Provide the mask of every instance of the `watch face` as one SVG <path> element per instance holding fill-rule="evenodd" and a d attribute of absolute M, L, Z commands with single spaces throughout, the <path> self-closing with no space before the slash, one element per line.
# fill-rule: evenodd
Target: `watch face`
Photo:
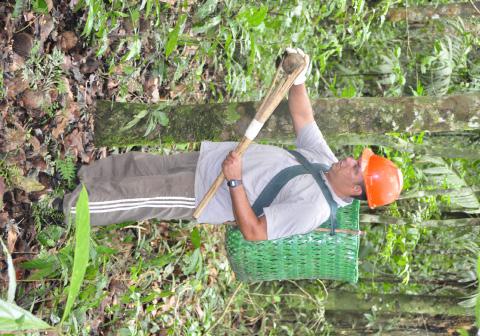
<path fill-rule="evenodd" d="M 228 186 L 233 188 L 236 187 L 241 184 L 241 180 L 229 180 L 227 183 Z"/>

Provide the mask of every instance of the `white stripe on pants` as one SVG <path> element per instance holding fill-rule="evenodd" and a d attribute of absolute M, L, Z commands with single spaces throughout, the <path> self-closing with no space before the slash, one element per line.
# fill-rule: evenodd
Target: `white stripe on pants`
<path fill-rule="evenodd" d="M 176 219 L 191 219 L 195 205 L 194 185 L 196 164 L 198 159 L 198 152 L 164 156 L 135 152 L 130 152 L 125 154 L 112 156 L 98 161 L 89 166 L 83 166 L 78 175 L 85 185 L 89 195 L 89 207 L 91 216 L 91 225 L 96 226 L 131 221 L 136 221 L 154 218 L 165 220 Z M 64 201 L 64 213 L 75 215 L 75 203 L 82 188 L 81 183 L 72 193 L 65 196 Z"/>

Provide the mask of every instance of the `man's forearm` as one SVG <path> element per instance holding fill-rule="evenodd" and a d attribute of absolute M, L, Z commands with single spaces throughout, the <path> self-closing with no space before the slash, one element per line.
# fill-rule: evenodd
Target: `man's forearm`
<path fill-rule="evenodd" d="M 258 218 L 255 214 L 248 199 L 243 184 L 235 188 L 230 188 L 230 193 L 232 201 L 233 211 L 236 221 L 239 228 L 246 240 L 267 240 L 267 230 L 265 217 Z"/>
<path fill-rule="evenodd" d="M 313 110 L 309 99 L 307 90 L 304 84 L 295 85 L 290 88 L 288 96 L 288 101 L 289 109 L 293 122 L 296 134 L 297 132 L 297 135 L 301 128 L 314 120 L 313 114 Z"/>

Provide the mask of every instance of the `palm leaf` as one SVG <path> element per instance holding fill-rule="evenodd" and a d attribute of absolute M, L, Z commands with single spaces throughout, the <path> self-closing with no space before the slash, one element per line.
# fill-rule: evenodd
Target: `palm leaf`
<path fill-rule="evenodd" d="M 74 302 L 79 293 L 81 285 L 82 284 L 89 259 L 90 239 L 90 216 L 88 202 L 88 194 L 84 185 L 82 188 L 76 204 L 76 218 L 75 247 L 73 267 L 67 301 L 62 319 L 62 323 L 70 312 Z"/>
<path fill-rule="evenodd" d="M 422 156 L 418 163 L 428 166 L 422 169 L 423 174 L 427 177 L 429 184 L 437 187 L 441 186 L 456 189 L 461 189 L 465 192 L 461 194 L 452 194 L 450 199 L 452 206 L 470 210 L 467 212 L 474 213 L 478 213 L 480 208 L 480 204 L 474 190 L 468 186 L 464 179 L 451 167 L 448 164 L 444 159 L 438 157 Z"/>

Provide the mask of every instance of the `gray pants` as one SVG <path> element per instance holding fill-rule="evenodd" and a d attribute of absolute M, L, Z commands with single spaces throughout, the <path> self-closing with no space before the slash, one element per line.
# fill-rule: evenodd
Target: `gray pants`
<path fill-rule="evenodd" d="M 195 171 L 199 155 L 198 152 L 165 156 L 135 152 L 130 152 L 125 154 L 111 156 L 81 168 L 78 175 L 81 181 L 86 187 L 89 197 L 90 220 L 92 226 L 100 226 L 128 221 L 137 221 L 154 218 L 165 220 L 178 219 L 192 219 L 192 215 L 195 208 L 195 196 L 194 191 Z M 75 216 L 75 205 L 82 187 L 81 183 L 73 192 L 64 196 L 63 210 L 67 219 L 70 215 Z"/>

